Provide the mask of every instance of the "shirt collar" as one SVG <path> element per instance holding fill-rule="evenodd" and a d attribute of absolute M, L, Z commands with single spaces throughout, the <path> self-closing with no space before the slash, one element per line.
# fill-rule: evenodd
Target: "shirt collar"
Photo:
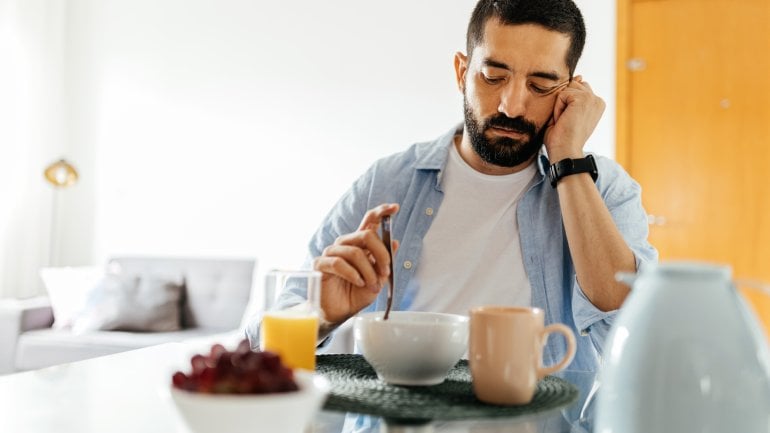
<path fill-rule="evenodd" d="M 462 123 L 460 123 L 432 142 L 435 146 L 419 146 L 417 155 L 416 168 L 419 170 L 441 170 L 445 167 L 448 156 L 448 151 L 453 144 L 455 135 L 462 133 L 463 127 Z"/>
<path fill-rule="evenodd" d="M 537 157 L 538 171 L 542 177 L 545 177 L 548 169 L 549 169 L 550 165 L 549 159 L 546 151 L 546 147 L 543 145 L 540 150 Z"/>

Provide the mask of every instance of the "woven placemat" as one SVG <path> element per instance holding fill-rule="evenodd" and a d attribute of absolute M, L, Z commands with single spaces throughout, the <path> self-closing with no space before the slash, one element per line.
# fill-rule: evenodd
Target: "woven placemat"
<path fill-rule="evenodd" d="M 486 404 L 476 399 L 471 387 L 471 379 L 466 359 L 462 360 L 452 369 L 444 383 L 432 386 L 400 386 L 387 384 L 379 380 L 369 363 L 360 355 L 317 355 L 316 372 L 326 377 L 331 383 L 331 391 L 323 409 L 332 411 L 353 412 L 397 420 L 453 420 L 530 415 L 547 411 L 568 405 L 578 399 L 577 387 L 562 379 L 550 375 L 539 382 L 533 399 L 529 404 L 517 406 L 501 406 Z"/>

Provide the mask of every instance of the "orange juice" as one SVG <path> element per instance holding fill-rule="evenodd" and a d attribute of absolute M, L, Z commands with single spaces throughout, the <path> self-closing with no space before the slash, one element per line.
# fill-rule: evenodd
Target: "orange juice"
<path fill-rule="evenodd" d="M 275 311 L 265 313 L 261 327 L 261 349 L 278 353 L 283 363 L 291 368 L 300 368 L 310 370 L 315 370 L 315 354 L 319 320 L 317 315 L 312 313 L 287 311 Z"/>

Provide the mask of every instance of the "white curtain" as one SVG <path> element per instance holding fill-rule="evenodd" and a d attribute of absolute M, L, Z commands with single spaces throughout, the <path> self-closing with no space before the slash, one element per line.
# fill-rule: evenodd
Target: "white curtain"
<path fill-rule="evenodd" d="M 42 285 L 37 270 L 49 264 L 52 256 L 50 252 L 54 191 L 45 181 L 42 174 L 46 165 L 62 156 L 67 147 L 66 136 L 62 120 L 63 73 L 65 18 L 65 0 L 0 0 L 0 298 L 22 298 L 42 293 Z"/>

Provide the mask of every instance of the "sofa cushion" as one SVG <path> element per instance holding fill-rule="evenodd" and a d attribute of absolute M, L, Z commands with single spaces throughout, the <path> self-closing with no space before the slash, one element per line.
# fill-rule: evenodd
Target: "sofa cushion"
<path fill-rule="evenodd" d="M 75 333 L 102 330 L 112 330 L 158 332 L 177 331 L 181 329 L 181 300 L 183 285 L 181 276 L 132 275 L 120 272 L 105 274 L 102 278 L 90 291 L 85 307 L 76 317 L 71 329 Z"/>
<path fill-rule="evenodd" d="M 125 274 L 156 274 L 161 271 L 177 273 L 183 275 L 185 288 L 182 315 L 183 328 L 200 327 L 211 330 L 224 331 L 238 328 L 249 300 L 256 261 L 252 259 L 159 258 L 155 257 L 116 257 L 110 260 L 110 264 L 117 264 Z"/>
<path fill-rule="evenodd" d="M 212 334 L 211 332 L 201 329 L 188 329 L 175 332 L 150 333 L 115 331 L 101 331 L 76 334 L 48 328 L 48 329 L 29 331 L 22 334 L 19 338 L 16 353 L 15 367 L 17 371 L 29 370 L 111 354 L 169 342 L 177 342 Z"/>
<path fill-rule="evenodd" d="M 53 329 L 70 329 L 78 313 L 85 307 L 90 289 L 103 277 L 106 269 L 102 266 L 85 266 L 81 267 L 58 267 L 44 268 L 39 271 L 50 301 L 54 316 Z"/>

